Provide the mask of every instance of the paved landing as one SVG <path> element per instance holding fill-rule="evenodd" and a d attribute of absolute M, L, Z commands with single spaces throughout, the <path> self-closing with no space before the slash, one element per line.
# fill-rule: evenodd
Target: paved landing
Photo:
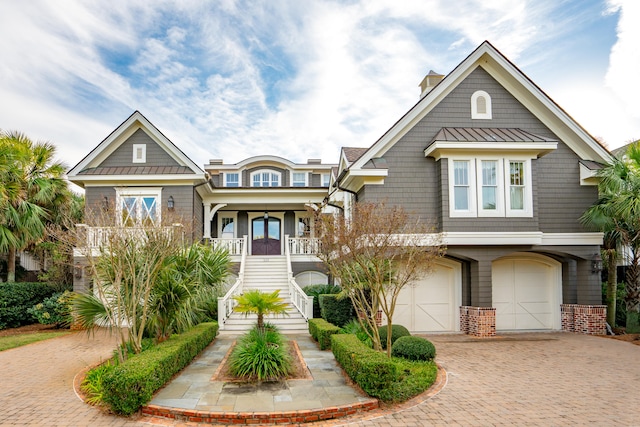
<path fill-rule="evenodd" d="M 288 340 L 296 341 L 313 379 L 290 380 L 279 383 L 268 383 L 249 385 L 234 382 L 212 381 L 212 377 L 237 336 L 221 335 L 206 349 L 200 357 L 159 392 L 149 404 L 161 406 L 211 412 L 275 412 L 316 409 L 353 404 L 370 400 L 368 396 L 362 394 L 347 384 L 335 359 L 330 351 L 320 351 L 308 335 L 287 335 Z"/>

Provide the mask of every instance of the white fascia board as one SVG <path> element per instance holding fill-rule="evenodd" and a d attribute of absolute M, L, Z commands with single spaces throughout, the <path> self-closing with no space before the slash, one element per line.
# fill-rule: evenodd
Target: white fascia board
<path fill-rule="evenodd" d="M 351 169 L 348 171 L 348 175 L 362 177 L 384 177 L 388 176 L 388 169 Z"/>
<path fill-rule="evenodd" d="M 443 236 L 444 243 L 448 245 L 540 245 L 542 241 L 543 232 L 445 232 Z"/>
<path fill-rule="evenodd" d="M 150 122 L 138 111 L 135 111 L 129 118 L 119 126 L 93 150 L 66 174 L 71 177 L 76 176 L 83 170 L 92 166 L 96 167 L 104 161 L 110 154 L 130 137 L 137 129 L 142 129 L 161 147 L 175 160 L 180 164 L 189 167 L 195 173 L 203 173 L 204 171 L 198 166 L 169 140 Z"/>
<path fill-rule="evenodd" d="M 542 244 L 543 245 L 602 245 L 604 233 L 600 232 L 587 232 L 583 233 L 543 233 Z"/>
<path fill-rule="evenodd" d="M 288 191 L 286 190 L 274 192 L 260 192 L 256 191 L 236 192 L 219 191 L 218 189 L 213 193 L 203 197 L 203 203 L 207 204 L 214 203 L 240 204 L 255 205 L 264 208 L 265 205 L 270 205 L 284 203 L 291 203 L 304 205 L 306 203 L 319 203 L 323 201 L 327 194 L 326 190 L 321 189 L 301 192 L 302 191 Z"/>
<path fill-rule="evenodd" d="M 452 154 L 461 154 L 467 152 L 475 156 L 480 152 L 483 154 L 498 154 L 502 155 L 510 153 L 521 155 L 529 155 L 533 158 L 539 158 L 557 149 L 557 142 L 488 142 L 484 141 L 468 142 L 436 141 L 424 150 L 425 157 L 432 157 L 439 160 Z"/>
<path fill-rule="evenodd" d="M 537 86 L 504 57 L 491 49 L 491 53 L 487 52 L 486 56 L 491 59 L 483 61 L 482 66 L 487 72 L 501 84 L 519 101 L 532 112 L 567 145 L 582 158 L 602 162 L 609 162 L 612 156 L 607 150 L 594 140 L 594 138 Z"/>
<path fill-rule="evenodd" d="M 584 186 L 593 186 L 598 185 L 599 181 L 597 174 L 597 170 L 593 170 L 586 167 L 584 164 L 580 163 L 580 184 Z"/>
<path fill-rule="evenodd" d="M 182 185 L 186 184 L 193 185 L 200 182 L 205 182 L 204 176 L 196 176 L 189 174 L 178 174 L 176 175 L 98 175 L 90 176 L 82 175 L 78 177 L 74 177 L 69 179 L 73 183 L 86 187 L 102 185 L 108 185 L 125 186 L 129 184 L 139 185 L 141 183 L 161 183 L 164 185 Z"/>

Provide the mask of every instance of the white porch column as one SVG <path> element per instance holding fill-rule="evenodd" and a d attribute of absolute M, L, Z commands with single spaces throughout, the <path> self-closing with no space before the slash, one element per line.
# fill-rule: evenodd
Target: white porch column
<path fill-rule="evenodd" d="M 227 206 L 227 204 L 218 204 L 214 206 L 213 204 L 207 202 L 203 202 L 204 210 L 204 232 L 203 239 L 211 239 L 211 222 L 216 212 L 220 209 Z"/>

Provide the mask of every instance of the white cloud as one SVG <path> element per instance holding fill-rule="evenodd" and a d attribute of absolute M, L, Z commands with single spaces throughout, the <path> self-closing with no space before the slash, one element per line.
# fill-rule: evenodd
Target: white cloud
<path fill-rule="evenodd" d="M 275 154 L 297 161 L 319 157 L 326 161 L 336 161 L 340 146 L 369 146 L 418 100 L 418 83 L 430 69 L 446 74 L 485 38 L 520 66 L 548 62 L 547 72 L 556 73 L 550 58 L 559 39 L 581 25 L 582 15 L 563 16 L 556 1 L 467 0 L 355 1 L 345 3 L 329 1 L 200 2 L 142 1 L 113 0 L 109 2 L 61 1 L 0 2 L 0 57 L 0 92 L 8 102 L 0 102 L 0 127 L 15 129 L 58 143 L 67 162 L 74 165 L 134 110 L 140 110 L 198 164 L 219 156 L 232 163 L 255 154 Z M 634 30 L 628 17 L 618 28 L 620 39 L 612 55 L 608 81 L 613 91 L 622 96 L 636 66 L 629 68 L 633 38 L 625 38 Z M 618 0 L 608 2 L 627 16 L 632 7 Z M 620 129 L 629 122 L 619 121 Z"/>

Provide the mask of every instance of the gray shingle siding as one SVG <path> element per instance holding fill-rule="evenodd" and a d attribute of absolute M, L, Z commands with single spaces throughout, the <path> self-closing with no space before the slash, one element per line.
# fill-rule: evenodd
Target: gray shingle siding
<path fill-rule="evenodd" d="M 597 188 L 580 185 L 578 158 L 564 143 L 559 142 L 557 150 L 537 160 L 532 160 L 533 218 L 449 218 L 448 173 L 447 158 L 437 162 L 431 158 L 425 158 L 423 151 L 442 127 L 491 127 L 518 128 L 546 137 L 559 140 L 550 130 L 483 69 L 478 67 L 425 117 L 403 136 L 401 140 L 384 154 L 389 169 L 384 185 L 368 185 L 362 193 L 361 201 L 372 201 L 385 200 L 390 203 L 402 205 L 408 210 L 437 222 L 441 231 L 479 232 L 484 231 L 520 231 L 575 232 L 584 231 L 577 220 L 581 213 L 597 199 Z M 477 90 L 484 90 L 492 97 L 492 120 L 471 120 L 471 95 Z"/>
<path fill-rule="evenodd" d="M 146 134 L 142 129 L 139 129 L 122 144 L 106 159 L 98 166 L 104 167 L 125 166 L 180 166 L 169 154 Z M 133 144 L 146 144 L 146 163 L 133 163 Z"/>

